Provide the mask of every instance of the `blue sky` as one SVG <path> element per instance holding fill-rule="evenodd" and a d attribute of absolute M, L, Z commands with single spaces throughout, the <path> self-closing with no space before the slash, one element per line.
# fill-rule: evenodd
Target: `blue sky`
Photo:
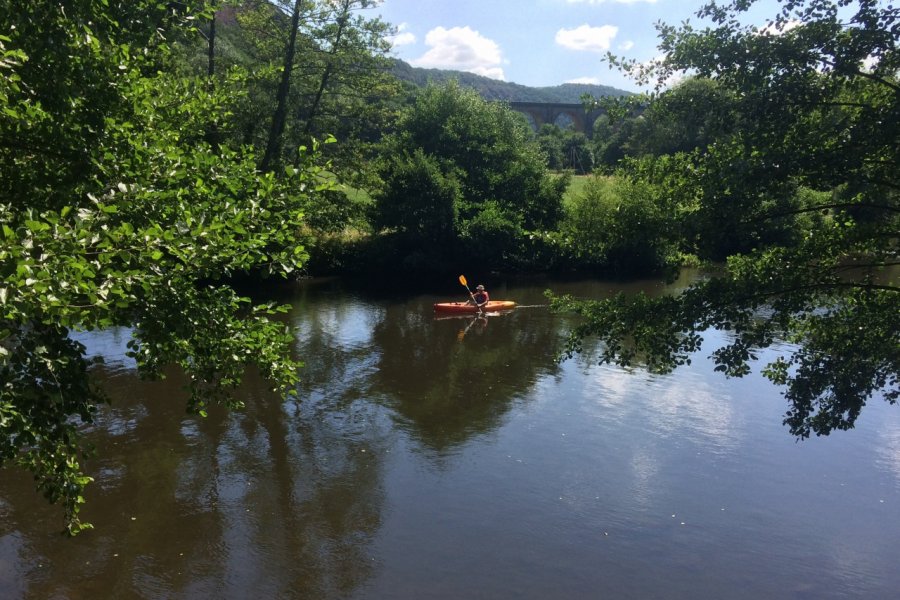
<path fill-rule="evenodd" d="M 418 67 L 462 70 L 529 86 L 553 86 L 568 82 L 598 83 L 632 91 L 640 89 L 623 75 L 609 68 L 602 59 L 607 50 L 625 57 L 645 61 L 658 55 L 655 23 L 660 20 L 674 25 L 686 19 L 699 23 L 693 14 L 706 0 L 385 0 L 375 12 L 398 28 L 392 55 Z M 777 0 L 758 0 L 749 21 L 763 26 L 766 18 L 777 14 Z"/>

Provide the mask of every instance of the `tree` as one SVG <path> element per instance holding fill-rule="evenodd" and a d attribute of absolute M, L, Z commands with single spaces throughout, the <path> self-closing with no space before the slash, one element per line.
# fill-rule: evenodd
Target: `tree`
<path fill-rule="evenodd" d="M 280 159 L 283 143 L 283 137 L 286 121 L 288 96 L 290 92 L 291 76 L 294 65 L 297 43 L 297 36 L 302 6 L 309 3 L 302 0 L 293 0 L 288 38 L 284 51 L 284 56 L 278 88 L 275 100 L 275 109 L 272 116 L 270 129 L 265 151 L 260 164 L 260 168 L 263 172 L 274 170 L 275 162 Z"/>
<path fill-rule="evenodd" d="M 641 360 L 654 370 L 665 371 L 689 361 L 689 353 L 699 349 L 703 330 L 714 327 L 734 331 L 734 341 L 712 352 L 718 369 L 731 376 L 746 374 L 758 351 L 781 339 L 798 343 L 764 368 L 766 376 L 784 387 L 789 406 L 784 423 L 799 438 L 852 427 L 866 401 L 879 392 L 891 404 L 900 397 L 900 331 L 897 326 L 898 284 L 888 269 L 898 264 L 898 233 L 900 222 L 900 55 L 896 43 L 900 9 L 873 1 L 784 0 L 781 11 L 763 29 L 741 25 L 740 18 L 753 2 L 707 3 L 697 14 L 713 23 L 700 31 L 688 24 L 659 27 L 663 58 L 648 67 L 611 59 L 644 82 L 655 79 L 659 86 L 676 72 L 689 71 L 731 97 L 742 127 L 702 151 L 678 154 L 663 163 L 640 162 L 645 176 L 669 186 L 692 222 L 703 224 L 702 233 L 731 232 L 732 224 L 746 233 L 741 244 L 728 250 L 727 274 L 696 284 L 679 296 L 655 299 L 622 296 L 602 302 L 557 298 L 554 305 L 578 311 L 587 318 L 571 339 L 570 351 L 577 351 L 584 336 L 596 335 L 606 344 L 601 360 L 625 365 Z M 808 230 L 797 226 L 797 218 L 814 214 L 822 218 Z M 800 185 L 814 192 L 800 195 Z"/>
<path fill-rule="evenodd" d="M 705 150 L 708 146 L 740 129 L 742 125 L 732 109 L 733 100 L 718 85 L 715 79 L 690 77 L 662 93 L 636 121 L 626 144 L 628 154 L 632 156 L 672 154 L 679 152 L 689 152 L 695 149 Z"/>
<path fill-rule="evenodd" d="M 567 131 L 563 143 L 563 153 L 565 157 L 564 163 L 567 168 L 572 169 L 576 174 L 583 175 L 589 173 L 593 170 L 594 163 L 594 159 L 589 140 L 585 134 L 575 131 Z"/>
<path fill-rule="evenodd" d="M 390 228 L 403 226 L 396 218 L 420 199 L 406 196 L 395 184 L 407 180 L 394 175 L 397 169 L 411 164 L 438 165 L 443 175 L 438 178 L 423 171 L 422 180 L 447 183 L 439 186 L 447 192 L 442 198 L 457 197 L 452 210 L 441 210 L 442 217 L 454 216 L 453 230 L 455 239 L 461 246 L 436 247 L 431 243 L 427 249 L 432 251 L 473 252 L 484 261 L 497 263 L 522 258 L 519 246 L 527 237 L 524 231 L 552 229 L 561 215 L 561 202 L 566 183 L 565 178 L 555 178 L 547 171 L 543 155 L 523 117 L 502 104 L 486 102 L 476 92 L 462 88 L 454 82 L 443 86 L 428 85 L 419 95 L 414 105 L 403 114 L 396 134 L 386 139 L 383 154 L 388 157 L 414 157 L 386 160 L 382 175 L 386 185 L 374 195 L 376 202 L 376 224 Z M 486 254 L 481 248 L 486 239 L 492 242 Z M 450 181 L 460 192 L 449 193 Z M 402 202 L 407 208 L 399 211 L 397 202 Z"/>
<path fill-rule="evenodd" d="M 424 153 L 421 148 L 417 148 L 410 154 L 401 154 L 388 157 L 390 164 L 386 170 L 385 191 L 379 202 L 381 209 L 374 224 L 375 229 L 394 228 L 411 243 L 422 245 L 434 243 L 439 245 L 453 241 L 461 193 L 458 175 L 453 168 L 442 165 L 438 158 Z"/>
<path fill-rule="evenodd" d="M 307 34 L 313 42 L 310 55 L 300 69 L 302 76 L 300 93 L 295 111 L 297 124 L 294 147 L 308 144 L 311 136 L 320 138 L 330 134 L 338 136 L 345 141 L 340 148 L 352 146 L 346 142 L 354 138 L 360 143 L 374 139 L 394 113 L 386 100 L 396 93 L 395 81 L 388 74 L 389 62 L 386 57 L 391 47 L 387 38 L 394 28 L 377 18 L 366 18 L 362 14 L 377 7 L 381 0 L 339 0 L 323 3 Z"/>
<path fill-rule="evenodd" d="M 569 199 L 558 233 L 550 234 L 547 241 L 557 248 L 561 267 L 621 277 L 658 273 L 669 270 L 679 242 L 677 229 L 672 227 L 675 207 L 663 189 L 654 185 L 645 178 L 631 176 L 620 172 L 616 177 L 593 176 L 587 180 L 582 191 Z"/>
<path fill-rule="evenodd" d="M 590 141 L 583 133 L 576 131 L 570 127 L 564 129 L 554 124 L 543 124 L 536 135 L 536 139 L 545 156 L 546 163 L 549 168 L 557 171 L 567 169 L 582 175 L 592 171 L 594 164 L 594 158 Z"/>
<path fill-rule="evenodd" d="M 268 318 L 278 307 L 253 304 L 225 283 L 234 273 L 253 271 L 284 275 L 298 269 L 306 254 L 295 237 L 318 186 L 317 169 L 309 162 L 279 178 L 256 171 L 256 156 L 244 147 L 212 146 L 205 140 L 211 126 L 226 118 L 239 95 L 240 80 L 227 80 L 212 89 L 206 77 L 181 77 L 168 65 L 172 40 L 194 33 L 191 24 L 211 17 L 210 5 L 202 1 L 165 4 L 154 1 L 57 3 L 0 1 L 0 11 L 0 65 L 0 385 L 0 460 L 29 469 L 45 497 L 64 506 L 67 530 L 74 534 L 87 526 L 77 518 L 89 480 L 80 465 L 88 451 L 81 436 L 106 398 L 93 380 L 85 347 L 68 336 L 71 331 L 121 326 L 131 327 L 130 353 L 143 377 L 159 377 L 165 364 L 179 364 L 190 381 L 186 393 L 189 411 L 202 415 L 211 401 L 236 406 L 229 394 L 252 364 L 284 390 L 295 383 L 297 363 L 289 355 L 292 337 L 285 326 Z"/>
<path fill-rule="evenodd" d="M 559 171 L 564 169 L 565 156 L 563 149 L 563 136 L 562 131 L 557 125 L 545 123 L 541 126 L 536 135 L 537 142 L 545 156 L 546 163 L 549 169 Z"/>
<path fill-rule="evenodd" d="M 282 165 L 297 165 L 299 147 L 308 147 L 312 140 L 334 136 L 343 142 L 328 149 L 336 156 L 335 167 L 344 174 L 354 175 L 369 147 L 397 110 L 389 101 L 396 91 L 396 81 L 388 74 L 389 62 L 385 55 L 391 49 L 387 38 L 392 32 L 392 27 L 378 18 L 364 16 L 380 4 L 379 0 L 294 0 L 286 1 L 244 0 L 229 10 L 230 19 L 217 30 L 220 38 L 226 37 L 234 50 L 228 53 L 228 61 L 251 71 L 251 101 L 243 105 L 237 118 L 241 123 L 242 141 L 266 148 L 260 167 L 280 173 Z"/>
<path fill-rule="evenodd" d="M 612 119 L 609 114 L 601 114 L 594 123 L 594 129 L 592 133 L 593 153 L 596 164 L 608 171 L 613 170 L 626 154 L 626 146 L 635 128 L 635 116 L 618 116 Z"/>

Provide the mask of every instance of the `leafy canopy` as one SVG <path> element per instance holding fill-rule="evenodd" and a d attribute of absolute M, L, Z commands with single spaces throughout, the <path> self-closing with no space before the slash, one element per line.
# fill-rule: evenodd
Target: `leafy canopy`
<path fill-rule="evenodd" d="M 427 248 L 436 251 L 453 250 L 480 256 L 482 260 L 502 262 L 522 254 L 519 244 L 527 231 L 554 227 L 561 215 L 566 179 L 553 177 L 546 168 L 544 157 L 525 120 L 503 104 L 487 102 L 476 93 L 452 82 L 444 86 L 429 85 L 420 92 L 414 104 L 403 113 L 396 133 L 385 140 L 383 152 L 385 157 L 381 174 L 384 185 L 374 196 L 377 204 L 374 219 L 377 227 L 391 228 L 424 244 L 432 233 L 443 234 L 449 231 L 456 244 L 443 248 Z M 415 215 L 431 213 L 420 226 Z"/>
<path fill-rule="evenodd" d="M 641 360 L 654 370 L 665 371 L 688 361 L 690 353 L 700 348 L 703 331 L 712 327 L 734 331 L 734 341 L 712 352 L 718 369 L 735 377 L 746 373 L 759 350 L 780 339 L 797 343 L 763 370 L 771 380 L 784 386 L 789 407 L 784 421 L 794 435 L 804 437 L 852 427 L 866 401 L 877 393 L 893 404 L 900 396 L 900 330 L 897 326 L 898 286 L 896 275 L 900 213 L 900 59 L 897 44 L 900 9 L 874 1 L 786 0 L 765 28 L 744 26 L 740 17 L 753 4 L 752 0 L 705 4 L 696 14 L 713 22 L 709 27 L 696 29 L 689 23 L 659 26 L 661 57 L 655 64 L 643 65 L 609 58 L 643 82 L 656 81 L 659 87 L 679 72 L 712 81 L 741 126 L 730 132 L 726 127 L 707 146 L 667 157 L 631 162 L 628 166 L 656 185 L 669 189 L 683 216 L 675 226 L 691 232 L 692 250 L 708 258 L 727 256 L 727 273 L 695 285 L 679 296 L 656 299 L 622 296 L 600 302 L 556 297 L 554 304 L 587 317 L 571 338 L 570 351 L 578 351 L 586 336 L 597 336 L 605 345 L 601 360 L 626 365 Z"/>
<path fill-rule="evenodd" d="M 80 465 L 88 450 L 81 436 L 106 398 L 92 378 L 85 347 L 72 339 L 68 333 L 117 326 L 131 327 L 130 352 L 143 376 L 158 377 L 166 364 L 179 364 L 188 377 L 188 410 L 203 415 L 210 401 L 236 405 L 227 393 L 239 383 L 247 365 L 255 365 L 279 387 L 288 388 L 295 382 L 297 362 L 289 358 L 291 337 L 285 326 L 267 318 L 280 309 L 269 305 L 256 306 L 222 282 L 235 273 L 252 271 L 284 275 L 299 268 L 307 254 L 295 241 L 305 210 L 317 193 L 319 177 L 309 155 L 281 176 L 258 173 L 253 151 L 237 146 L 209 146 L 205 133 L 228 115 L 240 98 L 241 78 L 237 73 L 212 80 L 175 75 L 169 64 L 171 39 L 192 35 L 192 24 L 210 17 L 207 2 L 159 3 L 153 0 L 58 2 L 1 0 L 0 11 L 0 103 L 0 383 L 0 460 L 31 470 L 39 488 L 50 501 L 63 503 L 68 532 L 75 533 L 87 526 L 77 518 L 88 478 Z"/>

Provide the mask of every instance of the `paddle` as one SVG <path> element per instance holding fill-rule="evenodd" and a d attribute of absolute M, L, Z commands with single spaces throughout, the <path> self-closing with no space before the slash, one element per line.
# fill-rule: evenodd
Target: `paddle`
<path fill-rule="evenodd" d="M 475 301 L 474 296 L 467 284 L 467 281 L 464 275 L 460 275 L 459 278 L 460 283 L 465 286 L 470 296 L 474 302 Z M 482 308 L 478 306 L 476 301 L 476 305 L 479 314 L 483 314 Z"/>
<path fill-rule="evenodd" d="M 458 333 L 457 338 L 458 341 L 461 342 L 463 341 L 466 334 L 474 324 L 474 323 L 481 317 L 477 316 L 472 318 L 468 325 L 462 330 Z"/>
<path fill-rule="evenodd" d="M 459 279 L 460 283 L 464 286 L 465 286 L 470 296 L 474 296 L 473 295 L 467 284 L 467 281 L 465 276 L 460 274 Z"/>

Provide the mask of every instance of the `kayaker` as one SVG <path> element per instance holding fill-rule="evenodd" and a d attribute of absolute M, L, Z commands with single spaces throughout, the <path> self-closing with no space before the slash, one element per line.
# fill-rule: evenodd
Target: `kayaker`
<path fill-rule="evenodd" d="M 482 312 L 490 299 L 488 293 L 483 285 L 479 284 L 476 288 L 476 292 L 472 296 L 472 300 L 474 304 L 478 307 L 480 312 Z"/>

